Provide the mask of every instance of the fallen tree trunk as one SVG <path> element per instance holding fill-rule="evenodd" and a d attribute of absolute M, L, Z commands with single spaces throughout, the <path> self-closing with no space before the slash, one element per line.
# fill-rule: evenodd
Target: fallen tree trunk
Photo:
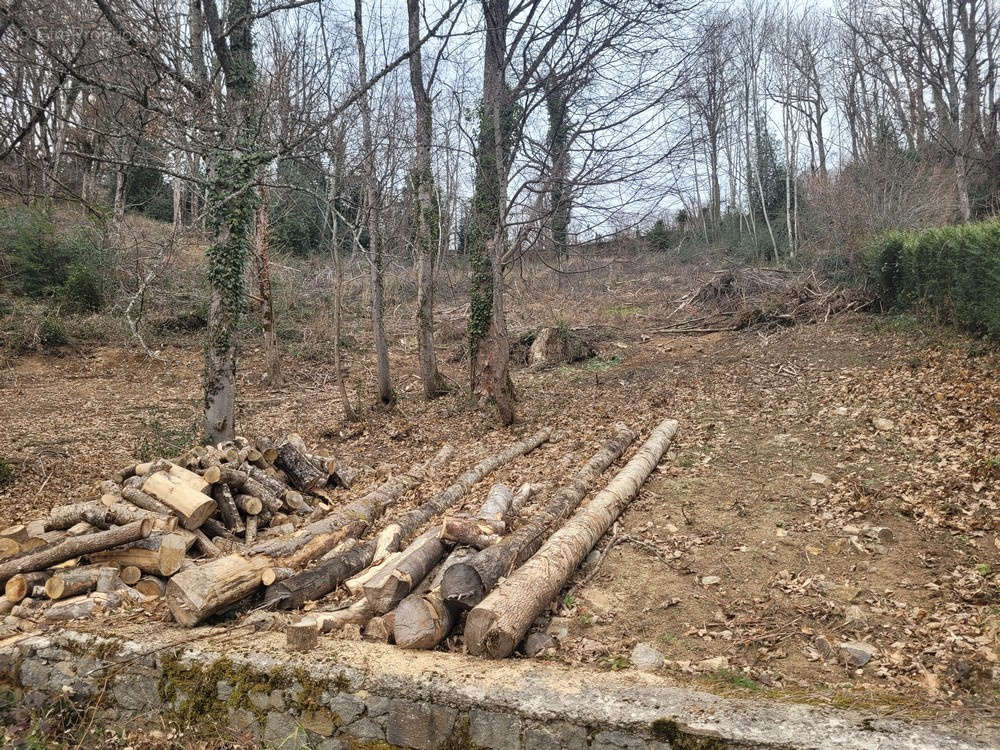
<path fill-rule="evenodd" d="M 534 556 L 515 571 L 485 599 L 470 611 L 465 628 L 465 642 L 470 654 L 505 658 L 516 648 L 537 616 L 543 612 L 587 555 L 632 500 L 665 453 L 676 432 L 678 422 L 668 418 L 657 426 L 636 454 L 605 488 L 548 539 Z"/>
<path fill-rule="evenodd" d="M 16 574 L 40 570 L 70 559 L 131 542 L 148 536 L 152 527 L 152 521 L 147 519 L 104 531 L 70 538 L 30 554 L 0 564 L 0 581 L 5 582 Z"/>
<path fill-rule="evenodd" d="M 215 559 L 205 564 L 189 568 L 174 575 L 167 584 L 166 599 L 169 608 L 176 621 L 185 626 L 191 627 L 254 592 L 261 584 L 261 575 L 268 567 L 270 561 L 260 557 L 248 558 L 235 554 Z"/>
<path fill-rule="evenodd" d="M 315 566 L 269 588 L 265 597 L 267 604 L 287 609 L 301 607 L 305 601 L 315 600 L 327 594 L 348 578 L 358 573 L 372 563 L 377 542 L 370 540 L 340 556 L 321 562 Z M 455 482 L 442 492 L 395 520 L 401 531 L 401 538 L 405 539 L 428 520 L 447 509 L 468 492 L 469 488 L 495 469 L 532 450 L 549 438 L 550 431 L 546 428 L 490 456 L 459 476 Z M 377 515 L 381 513 L 380 501 L 373 500 L 369 510 Z"/>
<path fill-rule="evenodd" d="M 284 472 L 295 488 L 303 492 L 308 492 L 326 483 L 329 477 L 328 473 L 310 460 L 306 454 L 294 446 L 290 440 L 279 445 L 274 464 Z"/>
<path fill-rule="evenodd" d="M 374 613 L 380 615 L 391 610 L 426 576 L 442 557 L 445 549 L 440 536 L 440 527 L 434 527 L 415 539 L 396 559 L 363 585 L 363 591 Z"/>
<path fill-rule="evenodd" d="M 501 578 L 533 554 L 541 545 L 548 531 L 577 507 L 592 485 L 613 462 L 619 459 L 635 438 L 635 434 L 623 426 L 619 426 L 614 437 L 605 442 L 602 446 L 550 500 L 516 531 L 462 563 L 451 566 L 442 579 L 441 586 L 443 596 L 448 601 L 464 607 L 470 607 L 479 603 Z"/>

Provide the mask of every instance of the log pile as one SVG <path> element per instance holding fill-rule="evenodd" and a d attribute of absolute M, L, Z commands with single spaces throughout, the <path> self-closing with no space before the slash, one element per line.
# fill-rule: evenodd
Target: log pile
<path fill-rule="evenodd" d="M 0 530 L 0 618 L 0 633 L 41 622 L 87 616 L 130 602 L 161 599 L 178 589 L 175 620 L 192 625 L 188 610 L 212 614 L 261 584 L 261 572 L 271 566 L 270 558 L 241 557 L 245 548 L 315 518 L 329 516 L 331 491 L 353 480 L 358 473 L 332 459 L 311 454 L 297 434 L 277 441 L 239 439 L 213 446 L 199 446 L 181 456 L 131 464 L 91 489 L 92 499 L 56 507 L 46 517 Z M 200 591 L 198 583 L 207 575 L 218 590 Z M 413 478 L 389 480 L 392 487 L 413 487 Z M 248 571 L 253 571 L 253 585 L 247 590 Z M 389 502 L 383 490 L 379 502 Z"/>
<path fill-rule="evenodd" d="M 547 428 L 507 444 L 457 475 L 444 489 L 396 511 L 404 498 L 428 479 L 438 484 L 455 452 L 448 447 L 367 489 L 348 489 L 358 474 L 310 451 L 296 434 L 276 441 L 242 439 L 192 450 L 182 456 L 133 464 L 95 487 L 94 498 L 53 509 L 46 518 L 0 530 L 0 632 L 106 613 L 119 607 L 165 605 L 176 622 L 191 628 L 217 615 L 255 609 L 312 611 L 292 621 L 280 614 L 268 615 L 286 629 L 289 648 L 313 649 L 324 632 L 395 643 L 404 648 L 434 649 L 444 642 L 490 657 L 507 657 L 567 583 L 578 566 L 632 499 L 665 453 L 677 424 L 665 419 L 601 493 L 580 505 L 637 438 L 634 431 L 619 424 L 597 451 L 550 494 L 539 484 L 484 484 L 489 475 L 550 441 Z M 464 513 L 467 495 L 479 499 Z"/>

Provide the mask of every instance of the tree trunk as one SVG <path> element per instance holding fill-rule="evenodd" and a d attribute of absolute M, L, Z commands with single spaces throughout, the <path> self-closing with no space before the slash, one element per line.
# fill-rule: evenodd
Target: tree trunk
<path fill-rule="evenodd" d="M 149 536 L 152 526 L 152 521 L 146 519 L 141 521 L 99 532 L 69 538 L 52 546 L 0 564 L 0 581 L 6 582 L 10 578 L 15 575 L 44 569 L 73 558 L 129 543 Z"/>
<path fill-rule="evenodd" d="M 677 422 L 668 418 L 658 425 L 637 453 L 613 479 L 606 489 L 596 495 L 586 507 L 552 535 L 532 558 L 513 573 L 485 599 L 470 611 L 465 628 L 465 641 L 470 653 L 498 658 L 507 657 L 519 643 L 537 616 L 542 613 L 586 556 L 637 494 L 643 483 L 659 462 L 676 433 Z"/>
<path fill-rule="evenodd" d="M 173 576 L 167 584 L 166 600 L 169 608 L 176 621 L 185 626 L 191 627 L 254 592 L 261 584 L 261 575 L 269 565 L 269 560 L 261 557 L 248 558 L 235 554 L 218 558 L 202 565 L 189 568 Z"/>
<path fill-rule="evenodd" d="M 364 152 L 364 172 L 367 209 L 366 213 L 369 244 L 368 252 L 371 275 L 372 295 L 372 325 L 377 364 L 378 398 L 385 405 L 394 400 L 390 377 L 388 349 L 384 323 L 383 253 L 381 231 L 381 201 L 376 178 L 375 155 L 370 94 L 366 89 L 368 83 L 367 74 L 366 53 L 362 23 L 361 0 L 355 0 L 354 10 L 355 34 L 358 56 L 359 87 L 363 92 L 359 98 L 362 128 L 362 145 Z"/>
<path fill-rule="evenodd" d="M 419 369 L 425 397 L 431 400 L 445 391 L 444 381 L 437 369 L 434 340 L 433 304 L 434 292 L 434 260 L 440 240 L 440 214 L 435 195 L 431 157 L 432 135 L 432 109 L 431 100 L 423 79 L 422 56 L 420 45 L 420 0 L 407 0 L 408 20 L 408 39 L 412 53 L 409 59 L 409 74 L 415 110 L 415 151 L 411 186 L 415 224 L 417 259 L 417 306 L 416 317 Z"/>
<path fill-rule="evenodd" d="M 282 383 L 280 365 L 280 356 L 275 327 L 275 320 L 271 281 L 269 253 L 269 209 L 266 189 L 260 188 L 258 192 L 258 204 L 255 217 L 254 232 L 254 254 L 262 316 L 263 340 L 266 372 L 265 383 L 272 388 L 279 388 Z"/>
<path fill-rule="evenodd" d="M 545 507 L 538 510 L 525 524 L 496 544 L 483 550 L 469 559 L 452 566 L 443 574 L 441 587 L 445 600 L 464 607 L 470 607 L 479 603 L 501 578 L 519 565 L 540 547 L 548 530 L 571 513 L 579 504 L 591 486 L 612 463 L 620 458 L 636 436 L 625 427 L 619 427 L 615 437 L 606 442 L 549 501 Z"/>

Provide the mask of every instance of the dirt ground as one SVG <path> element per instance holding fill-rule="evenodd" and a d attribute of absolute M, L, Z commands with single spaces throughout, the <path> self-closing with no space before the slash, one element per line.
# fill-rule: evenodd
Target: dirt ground
<path fill-rule="evenodd" d="M 555 286 L 515 283 L 511 306 L 512 329 L 569 322 L 591 337 L 599 353 L 593 359 L 544 371 L 515 371 L 521 420 L 511 431 L 497 427 L 488 406 L 471 402 L 460 389 L 429 404 L 420 399 L 408 309 L 392 310 L 392 366 L 400 400 L 393 410 L 367 410 L 359 424 L 344 424 L 329 358 L 285 356 L 283 389 L 262 387 L 262 353 L 252 345 L 243 350 L 239 431 L 248 435 L 298 432 L 320 451 L 368 469 L 361 487 L 429 456 L 446 441 L 459 450 L 447 472 L 419 488 L 407 502 L 423 500 L 488 452 L 537 426 L 551 425 L 562 437 L 492 476 L 493 481 L 542 481 L 555 488 L 621 420 L 645 432 L 666 415 L 681 422 L 676 442 L 639 496 L 552 609 L 562 644 L 544 657 L 612 669 L 626 669 L 635 643 L 647 643 L 665 656 L 663 671 L 679 683 L 726 693 L 875 709 L 881 713 L 933 716 L 980 729 L 999 726 L 1000 690 L 1000 355 L 968 339 L 905 319 L 852 314 L 778 330 L 676 335 L 665 328 L 666 320 L 699 277 L 687 271 L 631 262 L 612 264 L 600 274 Z M 81 485 L 106 477 L 137 454 L 192 432 L 199 409 L 200 346 L 193 339 L 188 346 L 165 346 L 161 363 L 128 348 L 107 347 L 13 360 L 0 373 L 0 452 L 16 469 L 14 483 L 0 491 L 0 526 L 37 517 L 51 506 L 75 499 Z M 439 308 L 439 355 L 446 374 L 456 385 L 464 383 L 467 363 L 460 359 L 463 308 L 445 303 Z M 372 394 L 371 357 L 361 347 L 348 353 L 351 389 Z M 840 642 L 856 640 L 872 648 L 872 659 L 856 670 L 839 663 Z M 467 499 L 470 507 L 480 503 L 489 481 Z"/>

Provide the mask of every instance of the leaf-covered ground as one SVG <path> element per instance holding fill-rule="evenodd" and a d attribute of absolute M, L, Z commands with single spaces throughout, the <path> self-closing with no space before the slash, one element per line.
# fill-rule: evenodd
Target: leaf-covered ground
<path fill-rule="evenodd" d="M 561 638 L 540 657 L 613 669 L 629 669 L 634 645 L 644 643 L 663 654 L 661 670 L 678 682 L 719 691 L 938 716 L 988 732 L 998 717 L 1000 662 L 1000 356 L 977 343 L 906 318 L 878 318 L 853 313 L 787 329 L 680 336 L 668 330 L 670 314 L 698 281 L 687 272 L 612 264 L 602 276 L 554 284 L 516 285 L 511 307 L 512 328 L 569 324 L 594 341 L 597 357 L 541 371 L 517 370 L 521 422 L 510 431 L 495 426 L 489 406 L 472 402 L 459 390 L 429 404 L 420 400 L 409 310 L 393 310 L 392 362 L 401 402 L 392 410 L 367 410 L 360 424 L 343 424 L 329 357 L 285 357 L 286 386 L 274 392 L 261 386 L 262 353 L 250 345 L 242 358 L 240 431 L 246 434 L 298 432 L 317 449 L 367 469 L 360 487 L 427 457 L 446 441 L 459 448 L 451 467 L 405 500 L 412 504 L 428 496 L 487 453 L 538 425 L 553 425 L 563 436 L 497 474 L 495 480 L 558 483 L 590 456 L 617 420 L 646 431 L 666 415 L 680 420 L 679 435 L 667 458 L 552 610 L 548 629 Z M 199 404 L 200 348 L 193 339 L 189 345 L 164 347 L 165 365 L 128 349 L 108 348 L 15 360 L 0 375 L 0 456 L 12 463 L 15 479 L 0 492 L 0 525 L 29 519 L 87 492 L 76 488 L 106 476 L 138 454 L 168 454 L 192 435 Z M 465 382 L 467 364 L 460 358 L 463 308 L 444 304 L 439 313 L 440 360 L 456 387 Z M 372 393 L 372 372 L 363 331 L 354 320 L 356 347 L 347 353 L 350 392 Z M 861 667 L 844 665 L 844 641 L 870 658 Z M 469 508 L 481 502 L 486 486 L 468 498 Z"/>

